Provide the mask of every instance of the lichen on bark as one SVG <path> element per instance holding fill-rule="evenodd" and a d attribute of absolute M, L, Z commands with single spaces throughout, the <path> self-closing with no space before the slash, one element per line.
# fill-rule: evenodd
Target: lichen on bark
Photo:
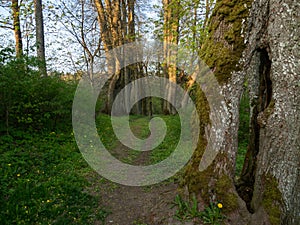
<path fill-rule="evenodd" d="M 240 208 L 246 208 L 239 197 L 235 190 L 234 182 L 235 166 L 235 160 L 237 149 L 238 107 L 244 81 L 243 74 L 237 73 L 241 69 L 239 62 L 245 47 L 242 31 L 243 23 L 248 14 L 248 10 L 251 4 L 251 0 L 238 1 L 238 0 L 217 1 L 208 26 L 208 35 L 202 47 L 200 55 L 201 59 L 212 69 L 219 84 L 222 94 L 224 98 L 227 111 L 221 116 L 226 129 L 222 137 L 218 138 L 219 145 L 218 153 L 212 164 L 203 171 L 199 172 L 199 163 L 206 149 L 211 129 L 211 112 L 206 98 L 202 91 L 198 89 L 196 101 L 200 124 L 200 135 L 198 145 L 190 162 L 187 166 L 182 181 L 182 185 L 188 188 L 190 194 L 194 194 L 199 197 L 207 203 L 214 201 L 221 201 L 224 206 L 224 212 L 243 221 L 244 214 L 239 212 Z"/>
<path fill-rule="evenodd" d="M 297 83 L 300 79 L 300 47 L 299 43 L 300 21 L 300 6 L 299 2 L 291 0 L 286 0 L 282 1 L 278 0 L 254 0 L 250 15 L 246 41 L 247 47 L 245 51 L 245 59 L 250 65 L 248 72 L 249 76 L 250 96 L 252 111 L 252 119 L 254 126 L 256 122 L 257 145 L 255 149 L 251 149 L 257 151 L 255 158 L 257 166 L 254 172 L 255 179 L 252 203 L 251 203 L 254 213 L 252 217 L 252 221 L 262 221 L 262 218 L 268 218 L 268 223 L 275 224 L 295 225 L 300 223 L 300 180 L 299 176 L 300 162 L 300 132 L 299 128 L 300 120 L 300 88 Z M 266 64 L 261 56 L 263 53 L 270 61 L 269 76 L 271 88 L 266 88 L 262 79 L 265 75 L 264 70 L 260 69 L 259 64 Z M 261 87 L 264 87 L 264 91 L 260 91 Z M 269 95 L 263 95 L 269 92 Z M 260 101 L 265 98 L 266 101 Z M 253 109 L 257 110 L 256 114 Z"/>

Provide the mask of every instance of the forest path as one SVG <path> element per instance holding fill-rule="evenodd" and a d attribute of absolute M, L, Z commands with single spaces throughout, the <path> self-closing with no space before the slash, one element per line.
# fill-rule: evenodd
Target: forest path
<path fill-rule="evenodd" d="M 106 219 L 106 224 L 117 225 L 157 225 L 161 224 L 165 225 L 188 224 L 194 224 L 190 222 L 181 222 L 174 219 L 176 207 L 172 207 L 172 203 L 174 200 L 177 193 L 178 184 L 171 179 L 156 185 L 146 186 L 139 186 L 135 187 L 118 184 L 110 181 L 102 177 L 95 172 L 90 178 L 92 185 L 89 189 L 89 192 L 102 196 L 99 205 L 105 207 L 110 213 Z M 131 150 L 118 141 L 115 148 L 110 151 L 113 156 L 124 162 L 134 165 L 147 165 L 151 164 L 150 151 L 142 152 L 135 152 Z M 131 122 L 131 129 L 134 134 L 139 137 L 148 135 L 146 126 L 144 125 L 145 119 L 138 118 Z"/>

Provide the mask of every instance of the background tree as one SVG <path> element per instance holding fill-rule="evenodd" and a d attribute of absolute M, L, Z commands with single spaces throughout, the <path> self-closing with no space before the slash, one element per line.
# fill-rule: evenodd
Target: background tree
<path fill-rule="evenodd" d="M 135 20 L 136 16 L 135 10 L 136 4 L 136 0 L 106 0 L 108 1 L 95 0 L 95 7 L 98 13 L 98 20 L 100 28 L 102 41 L 106 57 L 107 72 L 112 75 L 108 85 L 107 98 L 103 109 L 101 110 L 104 112 L 110 113 L 114 98 L 118 91 L 132 80 L 136 79 L 144 75 L 143 74 L 140 65 L 131 66 L 125 69 L 121 69 L 122 65 L 121 59 L 118 57 L 118 53 L 113 54 L 109 54 L 110 50 L 111 50 L 126 43 L 134 42 L 137 37 L 135 28 L 136 24 Z M 129 111 L 127 101 L 128 103 L 129 98 L 135 98 L 138 96 L 130 96 L 130 91 L 128 91 L 123 102 L 125 103 L 119 106 L 120 113 L 127 112 Z M 145 102 L 141 101 L 136 106 L 134 110 L 137 114 L 145 113 L 146 107 Z M 142 87 L 134 87 L 137 89 L 142 90 Z"/>
<path fill-rule="evenodd" d="M 177 78 L 177 68 L 176 63 L 177 55 L 176 48 L 169 44 L 174 44 L 175 47 L 178 43 L 179 31 L 180 3 L 180 0 L 163 0 L 163 17 L 164 21 L 163 30 L 164 55 L 165 62 L 164 63 L 164 76 L 171 82 L 176 84 Z M 167 96 L 166 96 L 168 100 L 163 101 L 163 112 L 166 114 L 175 114 L 176 111 L 169 102 L 175 102 L 176 96 L 175 89 L 168 85 Z"/>
<path fill-rule="evenodd" d="M 18 0 L 12 0 L 12 4 L 11 5 L 12 9 L 13 23 L 13 27 L 15 40 L 16 52 L 17 57 L 21 57 L 23 53 L 23 47 L 22 36 L 20 20 L 20 6 Z"/>
<path fill-rule="evenodd" d="M 69 41 L 80 45 L 83 51 L 83 54 L 86 70 L 90 79 L 92 84 L 94 83 L 94 67 L 97 60 L 101 55 L 102 48 L 101 41 L 101 37 L 99 28 L 97 20 L 97 15 L 95 11 L 91 2 L 85 0 L 81 1 L 77 1 L 67 2 L 60 2 L 55 4 L 51 10 L 52 13 L 57 21 L 61 24 L 68 34 L 70 34 L 72 38 Z M 76 67 L 77 62 L 74 61 L 71 52 L 69 51 L 69 56 L 71 60 L 74 67 Z"/>
<path fill-rule="evenodd" d="M 42 2 L 42 0 L 34 0 L 35 12 L 36 33 L 36 40 L 37 56 L 40 61 L 39 69 L 44 76 L 47 76 L 46 60 L 45 55 L 45 50 L 44 31 L 43 11 Z"/>

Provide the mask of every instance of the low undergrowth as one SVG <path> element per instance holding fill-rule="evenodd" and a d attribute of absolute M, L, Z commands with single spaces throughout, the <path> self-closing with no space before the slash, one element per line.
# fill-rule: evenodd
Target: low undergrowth
<path fill-rule="evenodd" d="M 0 161 L 0 220 L 2 225 L 21 224 L 92 224 L 96 221 L 103 222 L 108 213 L 106 209 L 98 205 L 100 196 L 92 196 L 84 190 L 89 184 L 84 175 L 91 170 L 82 157 L 76 146 L 72 133 L 60 133 L 53 132 L 41 134 L 21 131 L 14 131 L 12 135 L 5 135 L 0 137 L 0 152 L 1 156 Z"/>
<path fill-rule="evenodd" d="M 183 200 L 181 196 L 177 194 L 173 203 L 173 207 L 176 207 L 176 211 L 175 215 L 176 219 L 180 220 L 181 221 L 186 221 L 193 220 L 197 219 L 205 224 L 219 225 L 223 224 L 225 217 L 222 212 L 223 205 L 220 202 L 212 203 L 211 202 L 209 206 L 205 207 L 203 211 L 199 211 L 198 208 L 198 203 L 196 197 L 193 197 L 192 200 L 188 201 Z"/>

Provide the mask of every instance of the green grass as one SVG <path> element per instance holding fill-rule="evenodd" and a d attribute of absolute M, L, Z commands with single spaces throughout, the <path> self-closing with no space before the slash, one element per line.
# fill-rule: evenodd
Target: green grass
<path fill-rule="evenodd" d="M 12 136 L 5 135 L 0 138 L 0 201 L 0 218 L 1 224 L 7 225 L 14 224 L 92 224 L 96 221 L 103 221 L 109 212 L 97 204 L 100 196 L 92 196 L 84 190 L 89 184 L 85 178 L 84 175 L 90 172 L 90 168 L 84 160 L 77 148 L 71 132 L 67 133 L 52 133 L 43 134 L 15 131 Z"/>
<path fill-rule="evenodd" d="M 157 163 L 167 158 L 175 149 L 178 143 L 180 137 L 181 131 L 181 127 L 179 115 L 169 116 L 161 115 L 163 116 L 159 116 L 165 121 L 167 128 L 167 132 L 165 138 L 161 144 L 152 151 L 151 152 L 151 162 L 152 164 Z"/>
<path fill-rule="evenodd" d="M 91 173 L 91 169 L 85 161 L 77 148 L 72 132 L 53 132 L 41 133 L 15 130 L 9 135 L 1 135 L 0 140 L 0 218 L 1 224 L 92 224 L 96 221 L 104 221 L 109 211 L 99 204 L 99 196 L 92 195 L 87 192 L 89 184 L 85 177 Z M 170 116 L 158 115 L 166 122 L 167 128 L 167 133 L 165 139 L 158 147 L 151 151 L 149 158 L 149 163 L 153 164 L 161 161 L 168 157 L 176 147 L 180 134 L 180 120 L 178 116 Z M 249 117 L 247 107 L 247 99 L 244 99 L 241 106 L 241 126 L 239 132 L 239 151 L 237 159 L 237 171 L 241 170 L 248 141 L 248 125 Z M 111 125 L 110 117 L 106 115 L 102 114 L 96 120 L 98 127 L 100 137 L 105 146 L 110 149 L 114 148 L 118 142 Z M 149 134 L 149 118 L 141 116 L 130 116 L 130 122 L 133 133 L 140 138 L 146 138 Z M 125 162 L 130 163 L 141 154 L 139 151 L 131 151 Z"/>
<path fill-rule="evenodd" d="M 249 101 L 249 97 L 248 93 L 245 92 L 243 96 L 242 97 L 240 107 L 240 122 L 238 134 L 238 152 L 236 162 L 236 175 L 239 176 L 242 170 L 244 162 L 245 154 L 246 154 L 249 141 L 249 128 L 250 114 Z"/>
<path fill-rule="evenodd" d="M 177 145 L 180 136 L 181 128 L 180 119 L 178 115 L 173 116 L 159 115 L 153 115 L 162 118 L 165 122 L 167 126 L 167 133 L 162 143 L 157 147 L 151 151 L 150 155 L 150 159 L 149 163 L 154 164 L 159 162 L 165 159 L 173 152 Z M 237 158 L 236 161 L 236 175 L 238 176 L 241 172 L 243 165 L 245 156 L 247 149 L 249 138 L 249 97 L 246 95 L 244 95 L 241 102 L 240 111 L 240 124 L 238 136 L 239 141 Z M 108 149 L 113 149 L 117 144 L 118 140 L 114 133 L 113 129 L 111 125 L 110 116 L 104 114 L 100 114 L 97 119 L 98 132 L 100 136 L 101 140 Z M 144 139 L 148 137 L 149 133 L 149 117 L 143 116 L 131 115 L 129 118 L 132 131 L 138 138 Z M 127 158 L 123 159 L 119 159 L 124 162 L 131 164 L 141 153 L 140 151 L 130 150 Z"/>
<path fill-rule="evenodd" d="M 167 128 L 167 132 L 165 138 L 161 144 L 151 151 L 150 158 L 150 163 L 152 164 L 157 163 L 167 158 L 173 151 L 176 147 L 180 136 L 181 129 L 180 120 L 178 115 L 173 116 L 157 115 L 153 115 L 160 117 L 165 121 Z M 97 118 L 97 123 L 98 133 L 102 142 L 107 149 L 110 150 L 117 146 L 117 138 L 114 133 L 109 116 L 105 114 L 100 114 Z M 146 116 L 134 115 L 129 116 L 131 131 L 136 137 L 141 139 L 145 139 L 149 136 L 150 132 L 149 127 L 149 123 L 150 119 Z M 129 150 L 128 158 L 119 160 L 130 163 L 140 155 L 142 151 Z"/>

